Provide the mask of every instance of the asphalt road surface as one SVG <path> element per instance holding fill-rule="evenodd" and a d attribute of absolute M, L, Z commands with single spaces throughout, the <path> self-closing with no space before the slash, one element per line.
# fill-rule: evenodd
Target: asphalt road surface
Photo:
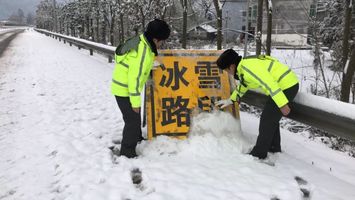
<path fill-rule="evenodd" d="M 0 57 L 1 57 L 3 53 L 6 49 L 7 47 L 10 43 L 17 35 L 18 34 L 24 31 L 26 29 L 22 28 L 21 29 L 15 28 L 17 29 L 11 29 L 3 31 L 0 32 Z"/>

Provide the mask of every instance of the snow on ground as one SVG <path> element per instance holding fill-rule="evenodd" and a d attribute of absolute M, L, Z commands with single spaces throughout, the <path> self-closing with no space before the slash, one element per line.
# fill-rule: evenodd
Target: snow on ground
<path fill-rule="evenodd" d="M 209 199 L 244 199 L 267 200 L 272 199 L 293 200 L 304 199 L 300 187 L 310 191 L 311 199 L 352 199 L 355 195 L 355 159 L 304 137 L 282 130 L 282 139 L 283 153 L 271 155 L 265 164 L 246 154 L 255 141 L 258 124 L 258 118 L 247 113 L 241 113 L 241 134 L 239 123 L 228 114 L 220 112 L 209 114 L 202 114 L 193 119 L 193 130 L 187 140 L 178 140 L 165 137 L 160 137 L 153 141 L 145 141 L 138 146 L 139 159 L 113 158 L 108 148 L 112 143 L 112 139 L 119 138 L 123 127 L 122 117 L 110 92 L 110 82 L 113 65 L 107 63 L 107 59 L 96 56 L 89 56 L 87 51 L 81 51 L 33 31 L 27 31 L 15 38 L 0 60 L 0 200 L 54 199 L 85 200 L 149 199 L 155 200 Z M 139 168 L 142 173 L 142 183 L 136 185 L 132 184 L 131 170 Z M 294 176 L 299 176 L 301 181 L 296 181 Z"/>
<path fill-rule="evenodd" d="M 272 44 L 285 44 L 289 45 L 300 46 L 300 45 L 304 46 L 308 45 L 307 42 L 307 34 L 280 34 L 276 33 L 271 35 L 271 40 Z M 262 43 L 266 43 L 267 34 L 263 34 L 262 37 Z"/>

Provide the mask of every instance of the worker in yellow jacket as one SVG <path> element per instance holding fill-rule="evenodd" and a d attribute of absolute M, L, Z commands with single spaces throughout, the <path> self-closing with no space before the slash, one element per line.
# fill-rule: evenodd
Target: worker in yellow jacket
<path fill-rule="evenodd" d="M 256 143 L 250 154 L 255 157 L 262 159 L 266 158 L 268 152 L 276 153 L 277 152 L 281 152 L 281 144 L 279 122 L 282 116 L 287 116 L 291 111 L 290 104 L 297 94 L 299 87 L 299 82 L 296 75 L 289 67 L 270 56 L 263 55 L 257 56 L 251 56 L 243 58 L 236 53 L 233 49 L 228 49 L 220 55 L 217 61 L 217 64 L 219 68 L 226 71 L 239 81 L 238 87 L 234 90 L 229 99 L 221 100 L 215 103 L 222 108 L 226 107 L 233 104 L 233 102 L 240 102 L 240 98 L 246 93 L 248 89 L 261 89 L 265 94 L 269 96 L 260 118 L 259 133 Z"/>
<path fill-rule="evenodd" d="M 142 34 L 132 38 L 117 47 L 115 54 L 115 67 L 112 80 L 111 89 L 112 93 L 115 97 L 120 110 L 121 110 L 125 124 L 123 129 L 120 154 L 129 158 L 133 158 L 137 156 L 135 149 L 138 142 L 142 140 L 140 106 L 141 108 L 141 92 L 150 74 L 150 72 L 153 66 L 153 61 L 158 54 L 157 50 L 160 46 L 162 42 L 168 38 L 170 34 L 170 29 L 168 24 L 162 20 L 156 19 L 148 23 L 146 31 Z"/>

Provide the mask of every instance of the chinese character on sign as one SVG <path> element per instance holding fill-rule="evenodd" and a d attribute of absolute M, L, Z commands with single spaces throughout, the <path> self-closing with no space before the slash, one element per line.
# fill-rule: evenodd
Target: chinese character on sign
<path fill-rule="evenodd" d="M 187 107 L 189 102 L 189 98 L 183 98 L 179 95 L 176 99 L 172 98 L 163 98 L 162 101 L 162 110 L 163 108 L 162 115 L 163 118 L 161 124 L 163 126 L 174 123 L 177 123 L 177 126 L 180 127 L 183 125 L 189 126 L 190 124 L 190 119 L 189 110 Z"/>
<path fill-rule="evenodd" d="M 221 97 L 210 97 L 210 98 L 207 96 L 203 96 L 205 97 L 199 97 L 198 100 L 198 107 L 203 111 L 211 112 L 214 108 L 213 106 L 217 101 L 221 100 Z"/>
<path fill-rule="evenodd" d="M 215 62 L 201 61 L 199 61 L 195 67 L 195 74 L 199 74 L 198 81 L 199 79 L 199 88 L 215 88 L 220 89 L 221 85 L 221 81 L 220 74 L 223 72 L 217 66 Z"/>
<path fill-rule="evenodd" d="M 180 72 L 179 68 L 179 64 L 178 62 L 174 62 L 174 68 L 165 68 L 165 66 L 163 65 L 161 66 L 163 71 L 167 70 L 166 71 L 168 72 L 168 76 L 167 78 L 164 74 L 159 84 L 160 86 L 165 87 L 163 86 L 167 87 L 171 86 L 172 90 L 178 90 L 180 87 L 180 81 L 186 86 L 190 85 L 189 84 L 189 82 L 185 80 L 183 76 L 187 69 L 187 68 L 183 66 Z M 174 84 L 172 87 L 171 85 L 174 80 Z"/>

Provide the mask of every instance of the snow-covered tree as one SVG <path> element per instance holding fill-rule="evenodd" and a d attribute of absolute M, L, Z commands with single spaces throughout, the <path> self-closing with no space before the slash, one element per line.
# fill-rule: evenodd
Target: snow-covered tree
<path fill-rule="evenodd" d="M 343 17 L 339 17 L 339 13 L 344 13 L 344 0 L 330 0 L 326 2 L 325 1 L 325 5 L 327 10 L 327 14 L 320 24 L 320 34 L 323 45 L 327 46 L 328 47 L 332 50 L 334 59 L 334 68 L 338 70 L 341 70 L 341 64 L 337 61 L 341 61 L 341 43 L 343 32 L 342 33 L 343 27 Z"/>
<path fill-rule="evenodd" d="M 31 25 L 35 24 L 34 23 L 34 17 L 32 13 L 28 13 L 26 19 L 26 24 Z"/>
<path fill-rule="evenodd" d="M 9 21 L 16 22 L 14 23 L 20 24 L 24 24 L 25 22 L 25 18 L 24 11 L 22 9 L 18 9 L 16 13 L 14 13 L 9 17 Z"/>
<path fill-rule="evenodd" d="M 41 28 L 49 30 L 53 30 L 55 25 L 54 22 L 54 17 L 53 15 L 55 8 L 52 0 L 43 0 L 38 4 L 36 12 L 36 24 L 38 28 Z"/>
<path fill-rule="evenodd" d="M 352 17 L 350 16 L 352 12 L 352 0 L 326 0 L 326 6 L 327 14 L 321 24 L 320 28 L 320 32 L 322 39 L 323 44 L 329 47 L 332 51 L 332 55 L 334 59 L 333 69 L 340 72 L 340 78 L 342 79 L 341 90 L 341 94 L 338 98 L 344 101 L 349 102 L 349 95 L 351 88 L 350 88 L 353 77 L 353 72 L 352 65 L 348 65 L 345 63 L 349 63 L 350 56 L 351 49 L 353 48 L 349 43 L 353 35 L 353 28 L 350 22 Z"/>
<path fill-rule="evenodd" d="M 123 41 L 125 37 L 130 37 L 143 31 L 147 23 L 151 20 L 155 18 L 163 19 L 167 17 L 168 11 L 172 4 L 173 0 L 73 0 L 67 2 L 62 5 L 58 6 L 58 24 L 60 32 L 91 39 L 100 42 L 105 43 L 108 41 L 112 44 L 116 44 Z M 44 0 L 40 3 L 39 7 L 42 13 L 39 12 L 37 17 L 41 19 L 37 25 L 42 24 L 45 19 L 49 19 L 51 25 L 54 22 L 53 16 L 45 17 L 47 16 L 41 13 L 51 14 L 53 10 L 53 0 Z"/>

